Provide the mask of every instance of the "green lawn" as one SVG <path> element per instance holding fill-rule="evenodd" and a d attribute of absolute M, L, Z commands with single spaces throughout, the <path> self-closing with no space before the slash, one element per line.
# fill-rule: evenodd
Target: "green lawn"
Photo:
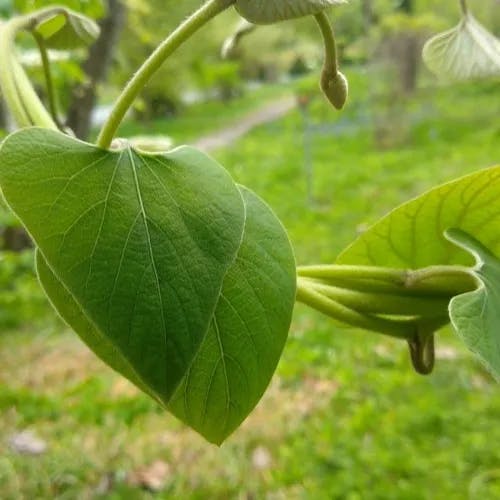
<path fill-rule="evenodd" d="M 424 378 L 412 372 L 405 344 L 364 332 L 340 328 L 317 313 L 297 305 L 288 345 L 269 391 L 251 417 L 220 449 L 206 444 L 102 364 L 51 315 L 0 335 L 0 498 L 128 498 L 259 499 L 490 499 L 500 498 L 500 430 L 496 430 L 500 412 L 499 387 L 447 329 L 438 338 L 436 373 Z M 298 110 L 277 122 L 260 127 L 228 149 L 213 153 L 239 181 L 256 191 L 274 207 L 288 229 L 300 264 L 332 262 L 338 252 L 369 224 L 393 206 L 439 182 L 493 164 L 500 156 L 500 133 L 497 86 L 489 84 L 427 90 L 391 110 L 369 95 L 365 79 L 355 71 L 351 76 L 352 100 L 342 115 L 328 109 L 320 97 L 311 104 L 310 122 L 323 125 L 311 139 L 314 201 L 308 202 L 304 169 L 303 118 Z M 32 430 L 47 442 L 47 451 L 39 456 L 24 456 L 13 452 L 8 445 L 9 436 L 24 429 Z M 152 485 L 155 471 L 160 479 L 159 492 L 146 491 L 141 483 Z M 232 110 L 216 119 L 227 123 L 240 113 Z M 201 123 L 214 113 L 206 109 L 198 115 Z M 239 109 L 244 114 L 265 97 Z M 195 137 L 195 127 L 186 125 L 188 138 Z M 377 122 L 393 133 L 375 132 Z"/>

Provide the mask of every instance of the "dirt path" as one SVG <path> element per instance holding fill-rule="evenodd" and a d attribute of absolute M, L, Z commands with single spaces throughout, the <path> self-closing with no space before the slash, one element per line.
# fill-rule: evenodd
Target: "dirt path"
<path fill-rule="evenodd" d="M 251 113 L 244 117 L 234 124 L 206 136 L 199 138 L 193 145 L 198 148 L 207 152 L 230 145 L 231 144 L 257 126 L 277 120 L 286 114 L 297 105 L 294 97 L 290 96 L 270 103 Z"/>

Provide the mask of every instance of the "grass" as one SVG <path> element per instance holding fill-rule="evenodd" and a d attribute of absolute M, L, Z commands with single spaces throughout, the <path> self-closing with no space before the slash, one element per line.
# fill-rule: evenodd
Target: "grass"
<path fill-rule="evenodd" d="M 0 335 L 0 498 L 167 498 L 218 499 L 235 498 L 304 499 L 492 499 L 500 497 L 500 432 L 496 426 L 500 411 L 497 385 L 447 329 L 439 336 L 437 369 L 431 377 L 419 377 L 411 369 L 405 344 L 354 330 L 343 329 L 302 306 L 297 306 L 288 343 L 274 381 L 258 408 L 221 449 L 209 446 L 104 366 L 80 344 L 76 337 L 54 320 Z M 439 182 L 491 164 L 500 156 L 500 131 L 492 104 L 497 91 L 493 86 L 459 86 L 428 91 L 399 105 L 395 112 L 369 96 L 363 76 L 352 73 L 352 101 L 342 116 L 327 109 L 320 98 L 311 105 L 310 120 L 316 131 L 311 138 L 314 200 L 308 201 L 304 170 L 303 117 L 297 110 L 278 122 L 260 127 L 228 149 L 213 153 L 238 180 L 258 192 L 273 206 L 289 230 L 300 263 L 330 262 L 357 233 L 393 206 Z M 33 430 L 49 444 L 47 452 L 35 458 L 14 453 L 8 445 L 9 436 L 24 429 Z M 139 484 L 159 467 L 163 484 L 157 493 L 149 491 Z M 394 132 L 388 137 L 375 134 L 373 124 L 380 122 Z M 230 121 L 235 115 L 217 118 Z M 194 138 L 194 126 L 187 135 Z"/>

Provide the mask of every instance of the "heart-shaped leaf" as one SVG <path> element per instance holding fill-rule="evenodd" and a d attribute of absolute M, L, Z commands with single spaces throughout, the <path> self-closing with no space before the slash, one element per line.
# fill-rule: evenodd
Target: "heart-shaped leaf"
<path fill-rule="evenodd" d="M 449 240 L 475 257 L 476 266 L 472 271 L 481 285 L 476 290 L 453 298 L 449 308 L 451 321 L 455 329 L 464 342 L 479 358 L 496 378 L 500 381 L 500 260 L 488 249 L 476 239 L 464 232 L 456 229 L 450 229 L 446 234 Z"/>
<path fill-rule="evenodd" d="M 295 260 L 285 231 L 270 209 L 246 188 L 238 188 L 219 165 L 192 148 L 182 148 L 164 155 L 140 155 L 127 146 L 121 152 L 107 152 L 51 131 L 32 129 L 12 134 L 0 150 L 0 182 L 6 198 L 41 247 L 37 252 L 37 268 L 41 283 L 57 311 L 99 357 L 211 441 L 219 444 L 239 425 L 259 400 L 273 374 L 287 336 L 295 295 Z"/>
<path fill-rule="evenodd" d="M 37 26 L 36 31 L 43 39 L 47 48 L 62 50 L 70 50 L 90 45 L 98 38 L 100 29 L 97 24 L 91 19 L 73 11 L 65 8 L 58 8 L 56 13 L 51 17 L 43 21 Z"/>
<path fill-rule="evenodd" d="M 423 59 L 430 70 L 438 76 L 450 80 L 463 80 L 487 77 L 500 75 L 500 41 L 484 27 L 468 12 L 463 17 L 459 24 L 452 29 L 431 38 L 425 45 L 423 51 Z"/>
<path fill-rule="evenodd" d="M 500 253 L 500 240 L 497 235 L 500 224 L 500 166 L 494 166 L 474 173 L 434 188 L 420 196 L 398 207 L 377 222 L 356 240 L 338 257 L 337 264 L 373 265 L 387 267 L 416 269 L 429 266 L 450 264 L 457 265 L 472 263 L 472 258 L 444 238 L 443 232 L 450 227 L 457 227 L 479 239 L 495 253 Z"/>
<path fill-rule="evenodd" d="M 224 169 L 204 155 L 190 148 L 182 148 L 161 156 L 140 155 L 128 147 L 116 152 L 105 151 L 55 132 L 41 129 L 19 131 L 6 139 L 0 150 L 0 185 L 7 202 L 23 222 L 33 237 L 50 268 L 81 307 L 86 316 L 111 342 L 134 369 L 141 381 L 166 404 L 185 374 L 209 327 L 225 275 L 235 259 L 243 235 L 245 212 L 240 192 Z"/>
<path fill-rule="evenodd" d="M 256 24 L 271 24 L 280 21 L 316 14 L 332 6 L 339 5 L 347 3 L 347 0 L 236 0 L 235 6 L 240 15 L 250 22 Z"/>

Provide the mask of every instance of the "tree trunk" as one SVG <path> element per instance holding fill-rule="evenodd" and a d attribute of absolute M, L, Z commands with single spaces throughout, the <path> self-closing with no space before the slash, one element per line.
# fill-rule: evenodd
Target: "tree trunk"
<path fill-rule="evenodd" d="M 414 0 L 401 0 L 399 4 L 398 9 L 408 14 L 412 14 L 414 11 Z"/>
<path fill-rule="evenodd" d="M 377 17 L 374 10 L 373 0 L 362 0 L 361 5 L 361 9 L 364 27 L 367 32 L 373 25 L 377 23 Z"/>
<path fill-rule="evenodd" d="M 126 8 L 120 0 L 107 0 L 108 14 L 99 22 L 101 30 L 100 35 L 94 45 L 90 48 L 88 58 L 82 66 L 88 80 L 74 89 L 68 113 L 67 125 L 80 139 L 86 139 L 90 133 L 92 112 L 97 98 L 97 86 L 106 78 L 116 44 L 125 20 Z"/>

